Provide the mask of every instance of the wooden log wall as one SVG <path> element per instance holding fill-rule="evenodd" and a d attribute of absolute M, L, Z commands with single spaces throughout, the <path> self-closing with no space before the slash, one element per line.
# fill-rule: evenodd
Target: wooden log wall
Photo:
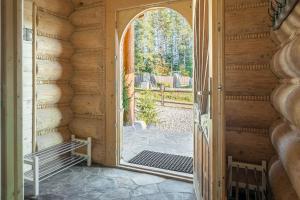
<path fill-rule="evenodd" d="M 285 200 L 289 199 L 292 200 L 297 200 L 298 198 L 296 193 L 292 186 L 286 173 L 281 162 L 277 159 L 277 160 L 271 163 L 270 162 L 269 175 L 270 185 L 272 188 L 274 192 L 273 199 L 276 200 Z"/>
<path fill-rule="evenodd" d="M 274 72 L 280 79 L 280 84 L 274 91 L 272 95 L 272 101 L 276 109 L 281 115 L 282 120 L 274 124 L 274 125 L 270 130 L 270 135 L 272 143 L 275 148 L 282 166 L 281 173 L 285 173 L 290 183 L 289 190 L 285 191 L 288 194 L 296 193 L 298 197 L 289 198 L 281 195 L 284 189 L 280 189 L 282 182 L 272 180 L 272 171 L 269 172 L 269 176 L 274 196 L 277 199 L 300 199 L 300 149 L 300 55 L 300 1 L 296 6 L 293 11 L 285 20 L 279 29 L 271 32 L 273 38 L 277 43 L 277 51 L 274 55 L 272 61 L 272 68 Z"/>
<path fill-rule="evenodd" d="M 75 52 L 71 60 L 72 64 L 74 67 L 74 74 L 71 82 L 74 92 L 74 96 L 71 103 L 71 107 L 74 114 L 74 117 L 69 126 L 73 134 L 79 137 L 84 137 L 91 136 L 93 144 L 92 147 L 92 158 L 94 162 L 100 163 L 104 161 L 105 157 L 105 75 L 105 70 L 104 66 L 105 60 L 104 54 L 105 48 L 105 13 L 104 0 L 72 0 L 75 10 L 69 18 L 75 29 L 75 30 L 70 39 L 75 50 Z"/>
<path fill-rule="evenodd" d="M 37 136 L 37 150 L 42 149 L 57 144 L 70 137 L 70 131 L 68 127 L 73 117 L 73 113 L 70 106 L 73 96 L 73 90 L 70 83 L 73 73 L 73 67 L 71 63 L 71 57 L 73 56 L 74 50 L 73 46 L 70 40 L 71 35 L 74 31 L 74 27 L 68 18 L 74 9 L 71 0 L 36 0 L 36 30 L 36 56 L 35 54 L 36 59 L 35 63 L 36 73 L 34 81 L 35 93 L 35 105 L 36 123 L 35 127 Z"/>
<path fill-rule="evenodd" d="M 24 155 L 28 154 L 32 152 L 32 42 L 29 37 L 27 40 L 24 36 L 23 41 L 23 96 L 23 153 Z M 24 28 L 30 30 L 28 31 L 32 30 L 32 0 L 25 0 L 24 3 Z M 30 33 L 29 36 L 31 35 Z M 25 33 L 25 29 L 24 30 Z"/>
<path fill-rule="evenodd" d="M 269 160 L 275 152 L 268 136 L 268 130 L 272 123 L 280 117 L 271 104 L 270 95 L 278 83 L 278 79 L 272 72 L 270 68 L 270 62 L 275 51 L 276 45 L 272 42 L 270 34 L 270 27 L 271 23 L 268 14 L 268 0 L 226 0 L 225 3 L 225 67 L 225 89 L 226 97 L 225 101 L 226 125 L 226 150 L 227 155 L 232 155 L 234 159 L 246 162 L 259 164 L 263 160 Z"/>

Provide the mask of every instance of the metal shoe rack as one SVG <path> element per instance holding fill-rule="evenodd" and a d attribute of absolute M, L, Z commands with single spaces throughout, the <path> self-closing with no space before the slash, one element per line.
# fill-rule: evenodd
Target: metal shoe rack
<path fill-rule="evenodd" d="M 250 199 L 257 200 L 268 200 L 267 181 L 267 165 L 266 161 L 262 161 L 261 165 L 256 165 L 237 161 L 233 161 L 232 156 L 228 156 L 228 182 L 227 186 L 228 194 L 228 200 L 237 200 L 241 199 L 250 200 Z"/>
<path fill-rule="evenodd" d="M 91 137 L 86 140 L 77 139 L 72 134 L 71 141 L 50 147 L 34 153 L 30 154 L 24 156 L 24 163 L 30 165 L 31 165 L 32 169 L 24 173 L 24 179 L 34 182 L 34 195 L 37 196 L 39 195 L 39 182 L 40 182 L 67 169 L 71 167 L 84 161 L 88 162 L 87 163 L 87 167 L 91 165 Z M 75 150 L 81 148 L 86 148 L 86 154 L 78 153 Z"/>

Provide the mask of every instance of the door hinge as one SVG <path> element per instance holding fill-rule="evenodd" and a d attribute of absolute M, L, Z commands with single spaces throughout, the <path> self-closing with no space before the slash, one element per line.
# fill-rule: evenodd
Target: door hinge
<path fill-rule="evenodd" d="M 209 107 L 210 111 L 209 109 L 210 114 L 209 112 L 210 116 L 210 119 L 212 119 L 212 105 L 213 107 L 212 102 L 212 90 L 211 92 L 213 80 L 211 76 L 209 80 L 210 81 L 209 84 L 210 91 L 209 102 Z"/>

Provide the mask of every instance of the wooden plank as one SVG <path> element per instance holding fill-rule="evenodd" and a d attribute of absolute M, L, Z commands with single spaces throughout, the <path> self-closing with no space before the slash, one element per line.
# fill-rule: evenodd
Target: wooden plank
<path fill-rule="evenodd" d="M 275 111 L 270 102 L 260 101 L 242 101 L 228 100 L 225 102 L 226 118 L 226 125 L 229 127 L 238 127 L 261 128 L 269 128 L 272 124 L 272 123 L 278 119 L 279 119 L 279 114 Z"/>
<path fill-rule="evenodd" d="M 268 134 L 264 133 L 256 133 L 244 131 L 232 130 L 227 130 L 226 133 L 226 142 L 227 146 L 226 150 L 226 154 L 232 156 L 236 160 L 243 161 L 241 162 L 260 164 L 262 160 L 264 160 L 269 161 L 274 154 L 275 152 L 272 145 Z"/>
<path fill-rule="evenodd" d="M 226 71 L 225 76 L 226 81 L 225 90 L 227 95 L 271 95 L 272 92 L 275 88 L 278 82 L 278 80 L 270 70 L 233 70 L 229 71 Z"/>
<path fill-rule="evenodd" d="M 268 6 L 264 5 L 266 6 L 256 7 L 252 7 L 254 8 L 249 7 L 245 9 L 238 9 L 231 11 L 226 11 L 225 16 L 225 21 L 226 25 L 225 30 L 226 35 L 232 35 L 250 33 L 269 32 L 271 23 L 269 18 L 268 11 Z M 243 3 L 239 4 L 242 5 Z"/>
<path fill-rule="evenodd" d="M 266 64 L 270 63 L 270 62 L 275 51 L 275 45 L 271 40 L 270 38 L 260 38 L 256 39 L 249 39 L 237 40 L 227 41 L 225 47 L 225 54 L 226 64 Z"/>
<path fill-rule="evenodd" d="M 2 199 L 16 200 L 23 199 L 23 156 L 22 139 L 23 141 L 22 132 L 22 27 L 22 20 L 23 18 L 21 10 L 22 10 L 23 2 L 18 0 L 2 0 L 1 3 L 1 39 L 1 72 L 1 115 L 1 172 L 1 195 Z"/>

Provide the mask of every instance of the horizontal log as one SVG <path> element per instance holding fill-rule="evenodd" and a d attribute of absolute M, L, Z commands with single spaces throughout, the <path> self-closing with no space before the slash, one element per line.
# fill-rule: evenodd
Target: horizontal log
<path fill-rule="evenodd" d="M 48 34 L 61 39 L 68 40 L 73 32 L 74 31 L 74 27 L 73 26 L 70 22 L 69 20 L 65 19 L 49 14 L 45 12 L 38 12 L 37 19 L 37 31 L 40 32 Z"/>
<path fill-rule="evenodd" d="M 300 28 L 300 2 L 298 3 L 297 3 L 294 9 L 284 21 L 278 30 L 274 31 L 274 34 L 279 43 L 283 43 L 287 41 L 290 37 L 292 35 Z"/>
<path fill-rule="evenodd" d="M 62 126 L 66 126 L 71 120 L 72 118 L 72 112 L 70 108 L 66 107 L 61 107 L 63 108 L 54 108 L 38 109 L 36 114 L 37 116 L 36 122 L 37 120 L 36 127 L 37 131 L 40 131 L 44 129 L 51 129 Z"/>
<path fill-rule="evenodd" d="M 32 72 L 32 66 L 33 68 L 32 63 L 32 57 L 28 58 L 24 58 L 23 56 L 23 61 L 22 65 L 23 69 L 23 72 Z"/>
<path fill-rule="evenodd" d="M 27 1 L 25 0 L 24 3 L 24 15 L 23 13 L 24 19 L 23 18 L 24 27 L 26 28 L 30 28 L 31 30 L 32 26 L 32 3 L 33 5 L 32 1 Z"/>
<path fill-rule="evenodd" d="M 272 101 L 277 111 L 281 113 L 288 121 L 294 125 L 299 128 L 300 126 L 300 100 L 299 102 L 300 96 L 300 87 L 299 85 L 287 84 L 282 84 L 275 90 L 274 91 L 272 95 Z"/>
<path fill-rule="evenodd" d="M 92 137 L 94 140 L 98 141 L 102 141 L 104 140 L 105 132 L 103 131 L 105 128 L 105 123 L 104 119 L 92 119 L 76 118 L 76 117 L 70 122 L 69 127 L 73 134 L 74 134 L 79 137 L 84 137 L 84 138 L 88 137 Z"/>
<path fill-rule="evenodd" d="M 104 80 L 104 71 L 99 71 L 97 72 L 93 71 L 75 71 L 73 75 L 73 77 L 72 82 L 76 81 L 83 82 L 87 81 L 98 82 L 100 84 L 102 84 Z"/>
<path fill-rule="evenodd" d="M 249 33 L 265 32 L 269 32 L 270 22 L 268 12 L 268 7 L 257 7 L 259 8 L 253 7 L 255 8 L 239 9 L 235 10 L 231 12 L 225 12 L 225 19 L 226 23 L 225 30 L 226 35 L 246 34 Z"/>
<path fill-rule="evenodd" d="M 271 142 L 268 135 L 266 134 L 254 133 L 242 131 L 238 131 L 226 130 L 226 155 L 231 155 L 236 160 L 242 161 L 248 163 L 252 163 L 261 164 L 262 159 L 263 160 L 268 161 L 273 156 L 275 152 Z"/>
<path fill-rule="evenodd" d="M 53 132 L 45 135 L 37 136 L 37 150 L 39 151 L 50 147 L 56 145 L 63 143 L 64 141 L 62 136 L 61 133 L 57 132 Z"/>
<path fill-rule="evenodd" d="M 105 60 L 103 52 L 99 52 L 95 51 L 95 52 L 80 53 L 76 53 L 73 55 L 71 60 L 75 70 L 82 71 L 96 71 L 103 70 L 105 62 Z"/>
<path fill-rule="evenodd" d="M 65 58 L 67 59 L 71 57 L 74 51 L 72 46 L 70 42 L 63 41 L 55 39 L 49 38 L 42 36 L 38 36 L 37 39 L 37 54 L 45 55 L 60 58 Z"/>
<path fill-rule="evenodd" d="M 283 122 L 271 130 L 271 137 L 272 143 L 274 146 L 282 163 L 282 164 L 285 169 L 290 181 L 298 196 L 299 198 L 300 196 L 300 156 L 299 158 L 300 152 L 300 132 L 291 130 L 288 125 L 284 122 Z"/>
<path fill-rule="evenodd" d="M 225 78 L 226 82 L 225 89 L 227 95 L 271 95 L 272 92 L 274 88 L 275 88 L 278 81 L 275 75 L 269 70 L 256 70 L 258 71 L 252 70 L 247 71 L 245 70 L 231 70 L 225 72 Z"/>
<path fill-rule="evenodd" d="M 70 137 L 71 137 L 71 133 L 68 127 L 60 127 L 62 128 L 55 129 L 43 134 L 44 135 L 38 135 L 37 138 L 37 149 L 40 150 L 53 146 L 59 144 L 63 142 L 69 141 Z"/>
<path fill-rule="evenodd" d="M 72 100 L 71 107 L 73 112 L 77 114 L 85 114 L 102 115 L 105 111 L 104 112 L 105 106 L 105 97 L 100 95 L 75 95 Z"/>
<path fill-rule="evenodd" d="M 274 200 L 297 200 L 299 199 L 289 180 L 287 175 L 283 167 L 281 162 L 278 160 L 271 165 L 271 166 L 269 170 L 269 181 L 271 188 L 273 194 Z"/>
<path fill-rule="evenodd" d="M 32 80 L 33 82 L 32 77 L 32 72 L 23 72 L 23 87 L 31 86 L 32 88 Z"/>
<path fill-rule="evenodd" d="M 104 86 L 100 86 L 97 82 L 83 82 L 79 83 L 72 83 L 72 87 L 74 90 L 74 94 L 82 95 L 83 94 L 89 94 L 96 95 L 96 94 L 100 95 L 104 94 L 105 91 L 103 90 L 105 89 Z"/>
<path fill-rule="evenodd" d="M 97 4 L 95 3 L 99 4 L 103 3 L 103 5 L 105 1 L 103 0 L 72 0 L 73 3 L 76 8 L 78 8 L 88 6 L 93 4 Z"/>
<path fill-rule="evenodd" d="M 261 128 L 269 128 L 271 124 L 279 118 L 278 114 L 272 106 L 270 102 L 264 101 L 251 101 L 227 100 L 225 101 L 226 125 L 229 127 L 238 127 Z"/>
<path fill-rule="evenodd" d="M 57 61 L 37 60 L 37 79 L 42 80 L 55 80 L 53 81 L 61 80 L 65 81 L 66 80 L 70 80 L 73 74 L 73 71 L 72 66 L 69 62 Z"/>
<path fill-rule="evenodd" d="M 104 28 L 105 10 L 103 6 L 97 6 L 87 9 L 81 9 L 74 12 L 72 14 L 70 17 L 71 22 L 76 26 L 80 27 L 83 26 L 90 26 L 96 24 L 100 24 L 102 28 Z"/>
<path fill-rule="evenodd" d="M 31 100 L 32 102 L 32 95 L 33 89 L 32 91 L 32 86 L 23 86 L 22 90 L 23 88 L 23 101 Z"/>
<path fill-rule="evenodd" d="M 30 41 L 23 41 L 23 53 L 22 57 L 25 58 L 27 58 L 32 59 L 33 55 L 32 57 L 32 42 Z"/>
<path fill-rule="evenodd" d="M 27 114 L 23 109 L 23 113 L 26 113 L 22 115 L 22 121 L 23 125 L 22 130 L 24 131 L 31 132 L 31 136 L 32 134 L 32 121 L 33 123 L 32 116 L 32 109 L 30 109 Z"/>
<path fill-rule="evenodd" d="M 71 37 L 71 41 L 74 47 L 74 48 L 83 49 L 96 49 L 103 48 L 104 46 L 104 30 L 95 29 L 93 30 L 89 30 L 74 32 L 72 36 Z"/>
<path fill-rule="evenodd" d="M 75 93 L 94 94 L 103 94 L 104 92 L 104 74 L 102 73 L 85 72 L 81 71 L 83 72 L 75 72 L 74 77 L 73 75 L 72 83 L 71 83 Z"/>
<path fill-rule="evenodd" d="M 299 58 L 300 52 L 300 35 L 297 37 L 282 48 L 274 55 L 272 62 L 272 68 L 275 74 L 279 76 L 281 78 L 295 78 L 300 77 L 300 56 Z"/>
<path fill-rule="evenodd" d="M 22 106 L 23 112 L 25 114 L 33 112 L 32 111 L 32 101 L 30 100 L 23 100 L 22 103 L 23 108 Z M 23 120 L 25 120 L 24 117 Z"/>
<path fill-rule="evenodd" d="M 60 85 L 54 84 L 43 84 L 41 85 L 37 85 L 36 91 L 37 93 L 37 100 L 38 104 L 49 104 L 64 103 L 62 104 L 70 103 L 72 99 L 73 95 L 73 91 L 69 84 L 58 84 Z"/>
<path fill-rule="evenodd" d="M 67 17 L 68 16 L 72 13 L 74 9 L 71 0 L 50 0 L 52 1 L 46 0 L 39 0 L 35 3 L 37 3 L 37 6 L 48 10 L 57 14 L 58 15 Z"/>
<path fill-rule="evenodd" d="M 237 40 L 227 41 L 225 47 L 225 60 L 227 65 L 230 64 L 268 64 L 271 60 L 276 48 L 275 43 L 271 41 L 270 37 L 265 38 L 253 39 L 249 39 Z"/>

